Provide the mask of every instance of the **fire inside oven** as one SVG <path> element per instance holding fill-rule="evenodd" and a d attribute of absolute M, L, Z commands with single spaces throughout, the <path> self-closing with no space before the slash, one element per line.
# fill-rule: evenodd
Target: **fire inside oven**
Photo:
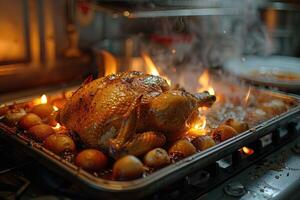
<path fill-rule="evenodd" d="M 44 73 L 56 70 L 60 64 L 95 61 L 94 66 L 88 69 L 78 66 L 77 76 L 81 72 L 93 74 L 84 80 L 80 77 L 80 83 L 71 88 L 60 89 L 50 92 L 43 92 L 37 95 L 18 98 L 0 104 L 0 137 L 25 151 L 62 177 L 78 183 L 85 191 L 88 197 L 100 197 L 124 198 L 124 196 L 140 198 L 152 195 L 158 198 L 169 198 L 162 195 L 170 187 L 172 191 L 183 190 L 178 197 L 184 197 L 183 193 L 189 190 L 192 199 L 214 189 L 237 173 L 247 168 L 270 153 L 296 139 L 299 126 L 300 98 L 296 95 L 256 87 L 243 80 L 243 77 L 222 69 L 226 59 L 239 53 L 241 41 L 233 45 L 226 30 L 212 34 L 217 37 L 211 37 L 196 30 L 188 30 L 198 23 L 204 28 L 206 24 L 202 20 L 192 18 L 160 19 L 158 24 L 171 26 L 162 31 L 147 32 L 120 40 L 110 38 L 95 44 L 89 41 L 89 58 L 85 57 L 85 52 L 77 47 L 78 37 L 73 19 L 68 19 L 68 47 L 63 52 L 58 42 L 48 38 L 44 41 L 46 35 L 41 35 L 41 59 L 33 48 L 25 48 L 28 42 L 19 49 L 14 45 L 12 53 L 18 51 L 17 60 L 23 59 L 18 54 L 26 50 L 33 55 L 31 62 L 35 64 L 47 63 L 47 69 Z M 249 72 L 252 77 L 271 78 L 286 81 L 297 81 L 298 76 L 291 73 L 260 72 L 254 71 Z M 224 193 L 230 196 L 241 197 L 246 193 L 246 188 L 238 184 L 228 184 L 224 189 Z M 126 11 L 120 14 L 131 19 L 142 17 L 142 23 L 149 13 L 142 9 L 142 12 Z M 91 8 L 89 3 L 79 2 L 77 12 L 89 13 Z M 5 65 L 15 63 L 12 56 L 8 53 L 3 61 Z M 264 41 L 257 46 L 267 48 L 260 51 L 268 52 L 268 42 Z M 26 32 L 24 40 L 31 38 L 33 43 L 38 38 Z M 107 5 L 98 3 L 94 9 L 105 10 Z M 89 19 L 81 13 L 80 24 Z M 230 55 L 219 53 L 226 47 Z M 299 146 L 295 145 L 292 150 L 299 153 Z M 170 29 L 176 28 L 176 32 L 170 34 Z M 240 62 L 245 62 L 247 58 L 241 57 Z M 112 16 L 119 17 L 117 10 Z M 55 32 L 55 25 L 49 29 Z M 68 80 L 73 79 L 69 72 Z M 224 25 L 217 22 L 216 27 Z M 279 162 L 279 168 L 285 167 Z M 158 15 L 163 13 L 154 10 Z M 157 24 L 150 20 L 151 25 Z M 63 69 L 60 74 L 67 72 Z M 133 27 L 140 26 L 133 23 Z"/>
<path fill-rule="evenodd" d="M 28 143 L 35 149 L 44 153 L 50 160 L 54 156 L 62 158 L 63 165 L 69 164 L 77 166 L 96 178 L 113 181 L 130 181 L 136 179 L 143 179 L 163 170 L 167 166 L 171 166 L 182 161 L 192 156 L 200 155 L 209 150 L 237 137 L 239 144 L 234 150 L 244 159 L 253 155 L 258 148 L 252 145 L 253 140 L 239 142 L 238 136 L 244 136 L 249 130 L 254 136 L 258 128 L 269 125 L 264 123 L 281 116 L 285 120 L 290 117 L 284 116 L 288 113 L 293 113 L 299 109 L 298 99 L 281 94 L 255 88 L 245 84 L 237 86 L 232 80 L 225 79 L 221 80 L 218 74 L 211 74 L 207 69 L 198 76 L 199 86 L 197 90 L 202 93 L 196 93 L 214 97 L 212 102 L 203 107 L 199 107 L 192 121 L 186 119 L 185 123 L 186 127 L 182 133 L 168 133 L 169 135 L 156 138 L 154 132 L 145 132 L 145 136 L 134 142 L 131 152 L 134 156 L 128 156 L 124 154 L 119 157 L 113 157 L 109 152 L 92 149 L 83 142 L 77 133 L 60 124 L 57 116 L 60 112 L 78 91 L 92 83 L 85 83 L 77 88 L 48 95 L 44 94 L 39 97 L 23 101 L 4 104 L 1 108 L 1 129 L 10 137 L 15 137 L 22 142 Z M 151 61 L 151 65 L 146 67 L 152 75 L 159 76 L 157 67 Z M 185 92 L 184 88 L 170 84 L 171 90 Z M 262 140 L 262 147 L 267 145 L 271 142 Z M 169 85 L 168 77 L 164 75 L 164 78 Z M 153 144 L 148 148 L 145 142 Z M 205 163 L 204 167 L 212 161 Z M 146 60 L 150 61 L 148 56 Z"/>

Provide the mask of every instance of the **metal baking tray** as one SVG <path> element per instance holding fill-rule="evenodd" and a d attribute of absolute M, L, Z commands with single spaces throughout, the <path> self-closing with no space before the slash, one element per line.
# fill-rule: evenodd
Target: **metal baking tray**
<path fill-rule="evenodd" d="M 297 105 L 286 112 L 262 123 L 249 130 L 204 151 L 195 154 L 175 163 L 165 167 L 145 177 L 130 181 L 112 181 L 97 177 L 81 169 L 49 151 L 37 143 L 27 138 L 20 132 L 16 132 L 14 128 L 11 128 L 0 122 L 0 138 L 6 139 L 8 142 L 12 142 L 22 148 L 26 152 L 34 157 L 48 168 L 56 172 L 70 181 L 78 183 L 90 198 L 101 198 L 99 197 L 114 199 L 136 199 L 144 197 L 194 172 L 222 158 L 271 132 L 277 128 L 292 121 L 295 117 L 300 115 L 300 98 L 299 96 L 265 90 L 260 90 L 271 97 L 274 97 L 294 101 Z"/>

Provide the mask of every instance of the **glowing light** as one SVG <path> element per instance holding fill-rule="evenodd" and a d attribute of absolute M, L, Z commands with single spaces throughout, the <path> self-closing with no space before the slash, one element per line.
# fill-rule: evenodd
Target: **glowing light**
<path fill-rule="evenodd" d="M 199 85 L 200 83 L 200 88 L 198 88 L 198 90 L 199 92 L 208 91 L 210 95 L 215 95 L 215 91 L 213 87 L 212 86 L 209 73 L 207 69 L 199 76 L 198 81 Z M 218 102 L 218 97 L 217 100 Z"/>
<path fill-rule="evenodd" d="M 207 91 L 208 91 L 210 95 L 215 95 L 215 92 L 213 88 L 211 87 L 209 87 Z"/>
<path fill-rule="evenodd" d="M 104 62 L 105 76 L 112 74 L 115 74 L 117 71 L 117 62 L 116 58 L 110 53 L 111 52 L 105 51 L 104 50 L 100 52 L 102 53 L 104 60 L 103 60 Z"/>
<path fill-rule="evenodd" d="M 200 129 L 201 130 L 205 129 L 206 125 L 206 118 L 204 117 L 202 117 L 201 120 L 197 121 L 199 122 L 195 124 L 193 128 L 199 130 Z"/>
<path fill-rule="evenodd" d="M 203 91 L 207 91 L 211 94 L 214 94 L 215 93 L 213 88 L 212 87 L 210 83 L 210 79 L 208 70 L 204 70 L 204 72 L 202 73 L 198 79 L 198 83 L 199 83 L 201 87 L 197 90 L 201 92 Z"/>
<path fill-rule="evenodd" d="M 244 100 L 246 104 L 248 101 L 250 96 L 251 90 L 250 86 Z"/>
<path fill-rule="evenodd" d="M 129 17 L 130 16 L 130 12 L 128 11 L 124 11 L 123 14 L 125 17 Z"/>
<path fill-rule="evenodd" d="M 197 90 L 202 91 L 207 90 L 209 86 L 209 75 L 208 70 L 205 70 L 200 76 L 198 79 L 198 83 L 202 86 Z"/>
<path fill-rule="evenodd" d="M 188 132 L 190 133 L 188 134 L 197 135 L 205 135 L 206 133 L 206 129 L 205 131 L 206 125 L 206 118 L 205 116 L 201 116 L 192 126 Z"/>
<path fill-rule="evenodd" d="M 56 130 L 57 130 L 61 128 L 61 126 L 58 122 L 55 127 L 52 128 Z"/>
<path fill-rule="evenodd" d="M 44 93 L 40 98 L 34 99 L 33 104 L 35 105 L 42 104 L 46 104 L 48 102 L 47 97 Z"/>
<path fill-rule="evenodd" d="M 171 85 L 171 81 L 168 77 L 161 75 L 160 74 L 157 67 L 154 63 L 150 57 L 147 53 L 142 53 L 142 57 L 146 65 L 146 72 L 149 74 L 157 76 L 160 76 L 166 80 L 169 85 Z"/>
<path fill-rule="evenodd" d="M 244 154 L 248 155 L 252 155 L 254 152 L 254 150 L 250 148 L 246 147 L 242 147 L 242 150 Z"/>
<path fill-rule="evenodd" d="M 54 111 L 58 111 L 59 110 L 58 107 L 54 106 L 53 107 Z"/>
<path fill-rule="evenodd" d="M 42 95 L 40 100 L 41 104 L 46 104 L 48 100 L 47 101 L 47 96 L 44 94 Z"/>

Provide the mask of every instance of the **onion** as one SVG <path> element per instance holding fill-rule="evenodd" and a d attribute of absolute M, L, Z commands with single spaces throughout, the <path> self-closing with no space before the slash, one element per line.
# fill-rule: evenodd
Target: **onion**
<path fill-rule="evenodd" d="M 192 143 L 185 139 L 181 139 L 177 141 L 171 146 L 171 147 L 168 152 L 169 152 L 169 155 L 173 156 L 171 157 L 176 157 L 180 159 L 180 158 L 184 158 L 193 154 L 196 153 L 196 149 L 193 145 Z"/>
<path fill-rule="evenodd" d="M 75 148 L 75 144 L 71 137 L 67 136 L 68 135 L 61 134 L 55 133 L 57 134 L 53 134 L 46 138 L 46 139 L 44 142 L 44 147 L 50 150 L 54 153 L 57 154 L 61 154 L 64 152 L 71 151 L 69 152 L 74 152 L 76 147 Z"/>
<path fill-rule="evenodd" d="M 44 124 L 37 124 L 39 125 L 32 126 L 28 131 L 29 136 L 36 140 L 40 142 L 43 142 L 46 138 L 55 133 L 55 132 L 51 126 Z"/>
<path fill-rule="evenodd" d="M 19 125 L 23 128 L 27 130 L 33 126 L 40 124 L 42 124 L 42 122 L 41 118 L 37 115 L 32 113 L 29 113 L 25 115 L 19 120 Z"/>
<path fill-rule="evenodd" d="M 170 162 L 170 158 L 168 154 L 164 149 L 160 148 L 155 148 L 147 153 L 144 157 L 144 161 L 145 165 L 146 165 L 153 168 L 159 168 L 169 164 Z"/>
<path fill-rule="evenodd" d="M 95 149 L 86 149 L 82 151 L 76 156 L 75 163 L 76 165 L 84 169 L 84 170 L 92 172 L 102 170 L 106 167 L 107 163 L 107 158 L 104 153 Z"/>
<path fill-rule="evenodd" d="M 141 176 L 144 172 L 144 168 L 142 163 L 139 159 L 134 156 L 130 155 L 128 155 L 126 156 L 121 158 L 114 163 L 113 170 L 113 178 L 117 180 L 129 180 L 137 178 Z"/>

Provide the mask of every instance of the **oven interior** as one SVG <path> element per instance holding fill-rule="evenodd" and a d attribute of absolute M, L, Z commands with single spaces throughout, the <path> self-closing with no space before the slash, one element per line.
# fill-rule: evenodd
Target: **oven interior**
<path fill-rule="evenodd" d="M 232 1 L 125 1 L 80 1 L 68 0 L 56 2 L 48 1 L 30 1 L 14 2 L 10 5 L 0 1 L 2 11 L 0 22 L 4 28 L 0 35 L 0 83 L 1 87 L 0 108 L 31 103 L 41 103 L 43 93 L 47 96 L 49 102 L 57 98 L 64 98 L 77 89 L 90 74 L 95 78 L 126 71 L 138 71 L 163 77 L 173 88 L 182 88 L 193 93 L 206 91 L 216 96 L 216 101 L 212 108 L 199 110 L 202 115 L 190 128 L 190 138 L 209 134 L 227 119 L 234 118 L 248 123 L 249 130 L 235 138 L 225 141 L 208 150 L 175 163 L 175 170 L 170 166 L 140 180 L 118 183 L 102 180 L 82 170 L 22 135 L 19 131 L 4 124 L 0 126 L 2 139 L 11 145 L 22 149 L 47 168 L 41 172 L 48 180 L 56 192 L 78 197 L 77 187 L 84 189 L 90 198 L 99 195 L 114 198 L 124 198 L 123 194 L 130 196 L 154 198 L 207 198 L 219 197 L 221 187 L 223 197 L 257 197 L 283 196 L 289 193 L 284 189 L 271 186 L 283 176 L 290 177 L 298 168 L 288 167 L 296 162 L 299 149 L 298 141 L 299 127 L 299 96 L 285 92 L 299 93 L 299 88 L 291 91 L 287 89 L 282 93 L 272 87 L 260 85 L 231 74 L 223 66 L 232 59 L 246 60 L 250 56 L 264 57 L 271 56 L 299 56 L 299 28 L 295 25 L 299 20 L 299 4 L 293 1 L 289 2 L 258 1 L 233 3 Z M 260 179 L 265 173 L 271 171 L 280 172 L 263 186 L 255 187 L 240 181 L 244 175 L 252 181 Z M 19 192 L 23 194 L 23 187 L 29 186 L 28 181 L 20 176 Z M 66 178 L 66 182 L 76 182 L 74 188 L 61 187 L 60 182 Z M 19 165 L 26 170 L 27 161 L 31 164 L 29 159 Z M 290 179 L 290 187 L 294 186 L 295 181 Z"/>

